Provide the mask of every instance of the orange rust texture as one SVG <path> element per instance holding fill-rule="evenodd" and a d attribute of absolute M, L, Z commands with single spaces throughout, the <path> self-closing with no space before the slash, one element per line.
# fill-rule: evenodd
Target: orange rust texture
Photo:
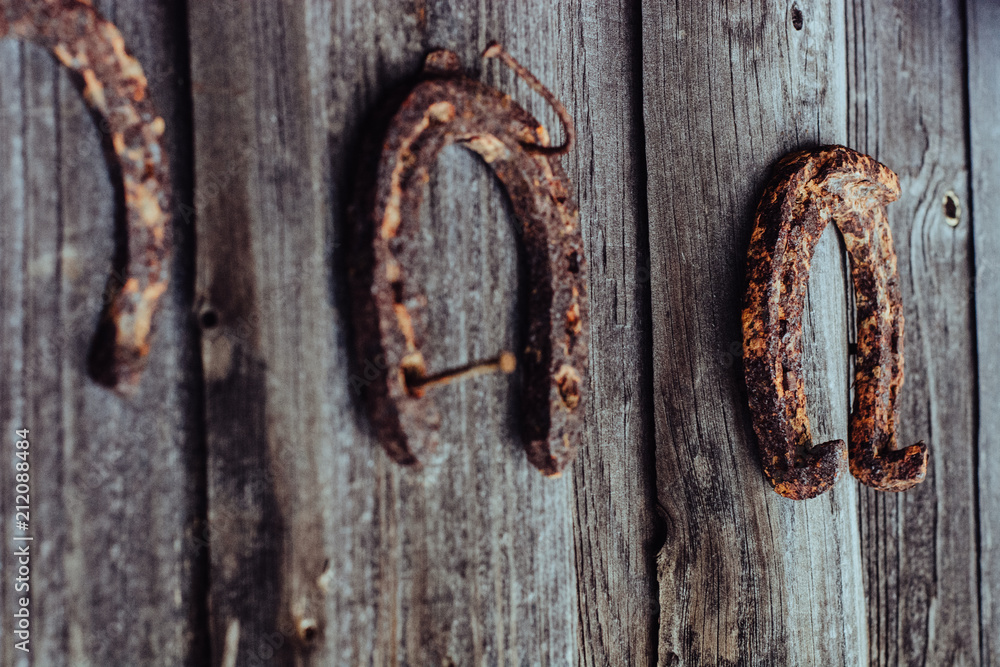
<path fill-rule="evenodd" d="M 0 37 L 9 35 L 47 47 L 60 63 L 81 77 L 84 99 L 102 119 L 121 169 L 124 187 L 128 236 L 128 263 L 123 281 L 110 284 L 114 294 L 102 329 L 111 328 L 105 359 L 98 361 L 97 380 L 126 393 L 139 382 L 150 347 L 158 301 L 167 288 L 169 265 L 169 166 L 162 142 L 166 124 L 148 100 L 146 78 L 140 63 L 127 53 L 121 32 L 83 0 L 0 0 Z"/>
<path fill-rule="evenodd" d="M 353 216 L 355 223 L 351 271 L 357 362 L 384 357 L 386 364 L 379 377 L 365 387 L 365 398 L 371 420 L 386 451 L 399 463 L 413 465 L 423 462 L 436 446 L 441 417 L 434 401 L 434 388 L 408 388 L 407 377 L 415 372 L 414 360 L 427 336 L 427 299 L 420 287 L 409 280 L 406 267 L 412 256 L 422 197 L 439 152 L 454 143 L 477 153 L 493 169 L 509 195 L 521 229 L 519 235 L 531 288 L 527 300 L 527 333 L 521 363 L 522 422 L 529 460 L 546 475 L 556 475 L 571 461 L 582 439 L 583 411 L 580 407 L 587 387 L 587 330 L 586 267 L 576 205 L 569 195 L 570 187 L 552 148 L 548 146 L 548 135 L 542 125 L 508 96 L 460 74 L 456 54 L 438 50 L 427 56 L 422 80 L 406 93 L 401 105 L 391 108 L 382 128 L 370 137 Z M 572 124 L 567 125 L 567 138 L 572 138 Z M 421 364 L 418 375 L 427 374 Z"/>
<path fill-rule="evenodd" d="M 748 259 L 748 285 L 743 309 L 744 367 L 754 424 L 765 474 L 779 494 L 796 500 L 821 495 L 835 483 L 845 458 L 849 456 L 851 473 L 866 485 L 885 491 L 902 491 L 924 480 L 928 453 L 923 442 L 903 449 L 896 449 L 897 397 L 903 381 L 903 317 L 896 262 L 885 206 L 900 196 L 897 175 L 872 158 L 841 146 L 827 146 L 783 157 L 758 206 Z M 802 316 L 810 262 L 820 236 L 831 219 L 841 231 L 851 259 L 857 306 L 858 338 L 854 404 L 850 421 L 849 448 L 841 439 L 814 445 L 807 415 L 801 363 Z"/>

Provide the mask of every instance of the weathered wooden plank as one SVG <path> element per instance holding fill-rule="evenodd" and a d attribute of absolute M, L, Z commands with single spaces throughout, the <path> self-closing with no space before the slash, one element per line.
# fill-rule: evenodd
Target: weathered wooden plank
<path fill-rule="evenodd" d="M 374 656 L 396 653 L 400 661 L 413 664 L 564 664 L 576 662 L 579 611 L 575 581 L 571 479 L 545 480 L 526 461 L 516 425 L 516 385 L 512 378 L 493 377 L 441 388 L 435 397 L 444 420 L 438 464 L 421 473 L 393 470 L 398 496 L 393 500 L 395 524 L 384 524 L 383 530 L 397 532 L 399 559 L 386 560 L 382 567 L 391 575 L 383 592 L 398 596 L 400 606 L 390 613 L 399 617 L 403 631 L 398 639 L 383 633 L 375 639 Z M 425 355 L 430 368 L 445 369 L 519 347 L 518 289 L 527 289 L 517 271 L 517 227 L 497 183 L 480 161 L 456 147 L 444 154 L 431 181 L 421 254 L 427 264 L 411 267 L 413 284 L 425 286 L 432 309 Z M 369 52 L 393 63 L 388 73 L 397 78 L 410 77 L 427 48 L 452 48 L 471 72 L 483 70 L 483 81 L 512 92 L 552 128 L 553 120 L 500 66 L 483 67 L 478 55 L 491 38 L 502 41 L 547 84 L 560 82 L 554 38 L 570 29 L 556 5 L 521 8 L 552 33 L 547 39 L 537 27 L 533 50 L 524 49 L 501 4 L 431 3 L 417 18 L 425 23 L 404 52 L 394 54 L 382 45 Z M 385 94 L 388 77 L 373 90 Z"/>
<path fill-rule="evenodd" d="M 196 305 L 202 330 L 209 510 L 206 537 L 211 546 L 210 629 L 213 665 L 235 665 L 274 659 L 274 664 L 289 664 L 297 621 L 318 617 L 308 597 L 297 619 L 291 618 L 292 608 L 281 604 L 282 589 L 297 577 L 292 563 L 304 552 L 321 558 L 319 527 L 297 544 L 291 540 L 289 522 L 322 516 L 319 502 L 305 514 L 297 503 L 279 510 L 274 475 L 296 451 L 309 457 L 313 443 L 324 441 L 324 435 L 281 423 L 287 416 L 271 406 L 276 400 L 297 401 L 300 386 L 313 402 L 321 398 L 323 359 L 300 363 L 303 378 L 277 374 L 262 353 L 264 335 L 276 336 L 279 316 L 294 324 L 303 312 L 319 319 L 326 298 L 314 292 L 308 308 L 298 302 L 301 287 L 287 276 L 314 277 L 311 288 L 323 277 L 310 272 L 310 261 L 324 249 L 322 235 L 289 264 L 281 246 L 257 239 L 259 254 L 254 256 L 254 236 L 263 221 L 281 237 L 287 229 L 308 229 L 311 217 L 307 170 L 294 168 L 308 155 L 309 144 L 302 145 L 302 127 L 291 114 L 279 127 L 274 95 L 282 95 L 294 112 L 307 113 L 308 97 L 302 98 L 303 62 L 288 62 L 284 42 L 265 31 L 270 22 L 257 15 L 269 7 L 240 3 L 190 3 L 189 8 L 195 161 L 197 252 Z M 310 341 L 288 340 L 288 353 L 310 358 Z M 260 285 L 260 262 L 270 262 L 274 284 Z M 290 212 L 276 210 L 273 201 L 277 193 L 285 195 Z M 297 482 L 307 489 L 313 488 L 316 469 Z M 287 133 L 276 143 L 273 134 L 290 126 Z M 322 561 L 313 565 L 315 578 L 322 574 Z M 275 179 L 274 171 L 284 167 L 287 173 Z M 291 312 L 274 313 L 284 303 Z M 285 4 L 269 3 L 279 13 Z M 274 68 L 260 67 L 266 57 Z"/>
<path fill-rule="evenodd" d="M 58 665 L 191 664 L 199 652 L 201 596 L 196 589 L 201 554 L 188 539 L 202 504 L 203 486 L 200 482 L 198 374 L 192 363 L 193 336 L 189 323 L 191 272 L 189 236 L 179 238 L 172 285 L 164 298 L 149 367 L 136 395 L 126 400 L 95 384 L 87 375 L 87 360 L 115 250 L 115 191 L 102 150 L 102 137 L 72 80 L 41 48 L 5 40 L 0 45 L 0 254 L 5 258 L 0 270 L 0 403 L 4 465 L 0 472 L 4 575 L 14 572 L 9 557 L 13 526 L 13 444 L 15 428 L 30 428 L 32 476 L 32 654 L 15 652 L 9 631 L 15 597 L 11 575 L 0 582 L 5 621 L 1 630 L 0 662 L 6 665 Z M 128 49 L 140 59 L 150 80 L 152 97 L 166 122 L 178 200 L 189 197 L 190 184 L 185 167 L 190 140 L 183 72 L 183 19 L 171 2 L 95 2 L 122 28 Z"/>
<path fill-rule="evenodd" d="M 634 76 L 612 57 L 631 48 L 628 5 L 612 10 L 590 2 L 583 10 L 542 3 L 515 11 L 504 4 L 433 3 L 401 8 L 395 3 L 191 3 L 199 253 L 198 294 L 203 323 L 211 503 L 213 660 L 267 658 L 281 665 L 307 650 L 296 636 L 302 619 L 315 619 L 318 631 L 312 654 L 316 664 L 363 661 L 420 664 L 577 663 L 581 617 L 589 635 L 588 661 L 645 660 L 651 646 L 651 570 L 646 546 L 653 532 L 652 501 L 642 444 L 646 430 L 641 371 L 642 322 L 635 173 Z M 516 381 L 492 376 L 433 390 L 444 419 L 439 455 L 424 471 L 399 469 L 374 443 L 351 383 L 349 305 L 344 294 L 346 206 L 350 200 L 363 122 L 393 87 L 415 76 L 429 47 L 454 48 L 471 71 L 480 70 L 478 55 L 489 39 L 501 39 L 594 130 L 567 164 L 589 194 L 583 222 L 594 261 L 594 337 L 610 351 L 597 359 L 593 406 L 594 433 L 577 472 L 560 480 L 544 480 L 526 461 L 516 428 Z M 499 186 L 483 164 L 458 148 L 446 150 L 429 187 L 420 266 L 408 267 L 432 303 L 431 338 L 423 351 L 430 367 L 443 369 L 514 348 L 518 337 L 516 232 Z M 499 66 L 489 66 L 484 79 L 511 91 L 551 127 L 555 115 Z M 590 118 L 584 115 L 587 96 L 599 89 L 601 105 Z M 586 577 L 588 599 L 578 606 L 577 576 Z M 563 58 L 566 42 L 573 44 L 573 59 Z M 614 215 L 588 226 L 603 211 Z"/>
<path fill-rule="evenodd" d="M 979 560 L 981 617 L 980 634 L 983 666 L 1000 665 L 1000 502 L 1000 415 L 996 409 L 1000 386 L 1000 272 L 996 259 L 1000 256 L 1000 165 L 996 148 L 1000 145 L 1000 125 L 996 120 L 1000 102 L 1000 81 L 996 75 L 1000 62 L 1000 6 L 986 0 L 969 0 L 966 4 L 966 19 L 968 46 L 969 135 L 972 177 L 971 216 L 966 218 L 972 225 L 975 255 L 975 313 L 976 321 L 979 400 L 978 405 L 978 494 Z"/>
<path fill-rule="evenodd" d="M 578 135 L 577 148 L 563 160 L 577 189 L 590 266 L 592 399 L 587 441 L 573 468 L 578 602 L 580 609 L 579 665 L 651 665 L 656 655 L 658 603 L 654 558 L 662 538 L 662 523 L 655 511 L 652 404 L 651 323 L 649 308 L 650 270 L 645 213 L 644 137 L 642 131 L 641 46 L 640 2 L 634 0 L 580 2 L 579 18 L 571 3 L 564 3 L 565 26 L 556 43 L 571 44 L 553 52 L 555 58 L 567 62 L 549 79 L 574 112 Z M 520 15 L 508 9 L 507 30 L 512 35 L 533 35 L 531 10 Z M 521 53 L 534 53 L 530 41 L 524 40 Z"/>
<path fill-rule="evenodd" d="M 900 177 L 902 196 L 888 208 L 898 257 L 905 312 L 906 379 L 900 400 L 899 445 L 925 440 L 932 450 L 927 481 L 900 496 L 866 491 L 861 496 L 861 525 L 869 610 L 870 664 L 979 664 L 979 620 L 977 584 L 975 506 L 975 385 L 970 222 L 966 213 L 955 228 L 947 223 L 945 199 L 951 192 L 959 206 L 969 201 L 964 109 L 964 40 L 961 3 L 949 0 L 916 4 L 903 2 L 883 3 L 860 1 L 848 2 L 849 66 L 849 135 L 853 146 L 890 166 Z"/>
<path fill-rule="evenodd" d="M 657 483 L 659 501 L 667 520 L 666 542 L 659 555 L 660 617 L 659 664 L 859 664 L 866 644 L 856 508 L 857 485 L 847 473 L 831 493 L 809 501 L 791 502 L 773 493 L 760 470 L 738 355 L 741 348 L 740 312 L 747 250 L 756 202 L 775 160 L 793 149 L 846 140 L 843 4 L 839 2 L 796 3 L 744 2 L 666 4 L 643 2 L 643 69 L 653 313 Z M 825 234 L 812 266 L 805 357 L 810 366 L 806 377 L 815 442 L 846 436 L 847 374 L 845 277 L 835 235 Z"/>

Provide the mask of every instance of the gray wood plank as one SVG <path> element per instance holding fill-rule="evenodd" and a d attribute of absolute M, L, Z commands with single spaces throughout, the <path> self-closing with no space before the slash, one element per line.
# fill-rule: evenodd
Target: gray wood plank
<path fill-rule="evenodd" d="M 793 149 L 846 140 L 843 4 L 839 2 L 798 3 L 746 2 L 661 4 L 647 1 L 643 6 L 644 93 L 652 287 L 657 490 L 667 524 L 666 541 L 659 555 L 660 618 L 659 663 L 664 664 L 860 664 L 866 644 L 860 569 L 856 482 L 846 472 L 833 491 L 815 500 L 795 502 L 773 493 L 759 465 L 739 359 L 746 256 L 756 203 L 775 161 Z M 845 436 L 848 407 L 845 277 L 842 255 L 833 232 L 825 234 L 811 270 L 805 351 L 807 388 L 815 442 Z"/>
<path fill-rule="evenodd" d="M 265 658 L 282 665 L 311 654 L 314 663 L 539 664 L 645 662 L 651 652 L 655 603 L 648 543 L 654 533 L 651 484 L 643 444 L 649 429 L 641 368 L 643 312 L 635 153 L 635 78 L 621 53 L 630 53 L 632 8 L 539 3 L 516 11 L 503 3 L 430 3 L 402 10 L 395 2 L 219 3 L 190 4 L 195 126 L 199 265 L 198 296 L 203 325 L 211 505 L 213 662 Z M 490 39 L 499 39 L 563 99 L 584 128 L 594 128 L 566 163 L 588 195 L 582 218 L 592 261 L 593 336 L 597 357 L 590 440 L 573 474 L 546 481 L 527 463 L 514 424 L 516 386 L 513 378 L 487 377 L 433 390 L 445 420 L 439 454 L 423 471 L 405 470 L 390 462 L 373 439 L 350 382 L 349 312 L 344 283 L 346 215 L 364 122 L 392 87 L 416 76 L 423 54 L 431 47 L 452 47 L 471 71 L 485 70 L 484 80 L 511 92 L 552 128 L 555 115 L 503 68 L 479 63 L 478 54 Z M 515 344 L 518 325 L 515 233 L 502 189 L 479 160 L 457 148 L 445 151 L 429 186 L 420 266 L 408 267 L 428 290 L 433 335 L 424 353 L 432 369 L 489 357 Z M 316 640 L 302 642 L 299 623 L 309 619 L 318 627 Z"/>
<path fill-rule="evenodd" d="M 115 193 L 102 150 L 102 138 L 74 83 L 49 54 L 37 47 L 4 39 L 0 46 L 0 253 L 5 258 L 0 271 L 0 419 L 5 463 L 0 473 L 0 513 L 5 546 L 13 543 L 13 435 L 15 428 L 30 428 L 32 475 L 32 654 L 15 653 L 9 632 L 14 596 L 11 577 L 4 576 L 0 663 L 7 665 L 195 665 L 201 638 L 197 584 L 203 554 L 189 539 L 204 499 L 199 464 L 198 377 L 189 318 L 191 277 L 190 243 L 181 236 L 174 262 L 174 279 L 163 302 L 149 367 L 136 395 L 126 400 L 95 384 L 87 374 L 87 354 L 96 328 L 115 251 Z M 120 0 L 94 3 L 121 26 L 128 49 L 141 60 L 151 85 L 151 94 L 165 120 L 178 198 L 189 196 L 190 182 L 185 176 L 190 142 L 185 86 L 176 64 L 184 62 L 181 18 L 172 3 Z M 10 572 L 9 548 L 4 548 L 3 572 Z"/>
<path fill-rule="evenodd" d="M 872 154 L 899 174 L 902 196 L 888 208 L 904 298 L 906 375 L 900 402 L 899 445 L 925 440 L 932 451 L 927 481 L 902 495 L 889 495 L 866 490 L 861 497 L 861 527 L 869 612 L 870 664 L 979 664 L 979 636 L 975 509 L 975 406 L 974 327 L 971 289 L 973 284 L 964 107 L 964 40 L 961 2 L 947 0 L 917 4 L 902 2 L 883 3 L 859 1 L 848 3 L 849 65 L 849 135 L 854 148 Z M 947 224 L 944 199 L 951 191 L 965 211 L 956 228 Z"/>
<path fill-rule="evenodd" d="M 652 407 L 651 322 L 649 310 L 650 270 L 645 212 L 644 138 L 642 129 L 640 1 L 634 0 L 582 2 L 576 18 L 571 3 L 563 3 L 566 24 L 562 39 L 572 45 L 554 54 L 569 65 L 548 79 L 574 111 L 578 137 L 577 148 L 563 160 L 576 187 L 589 260 L 593 399 L 588 424 L 588 439 L 572 470 L 580 626 L 579 663 L 587 665 L 649 665 L 655 660 L 659 612 L 654 558 L 663 538 L 662 523 L 655 510 Z M 511 34 L 534 35 L 531 10 L 519 16 L 509 9 L 505 22 Z M 534 53 L 530 42 L 524 39 L 520 53 Z M 518 99 L 526 99 L 523 87 Z"/>
<path fill-rule="evenodd" d="M 272 202 L 276 192 L 287 193 L 290 207 L 300 200 L 306 175 L 293 167 L 309 147 L 289 145 L 301 141 L 301 126 L 293 126 L 282 144 L 274 144 L 273 134 L 278 130 L 274 100 L 256 99 L 259 84 L 262 96 L 302 91 L 304 68 L 281 60 L 285 44 L 264 33 L 253 6 L 248 3 L 190 3 L 189 12 L 194 133 L 195 211 L 197 239 L 196 307 L 202 328 L 201 353 L 205 379 L 205 406 L 209 509 L 205 537 L 210 545 L 210 630 L 213 665 L 232 665 L 273 660 L 275 664 L 290 664 L 291 644 L 297 635 L 295 624 L 316 614 L 307 598 L 299 619 L 292 619 L 290 605 L 279 623 L 282 587 L 298 577 L 289 563 L 304 551 L 322 556 L 314 544 L 321 534 L 318 529 L 294 550 L 287 520 L 277 507 L 275 471 L 293 451 L 308 457 L 311 445 L 325 437 L 279 421 L 285 415 L 270 405 L 276 400 L 295 401 L 302 379 L 271 372 L 263 356 L 261 322 L 280 327 L 273 309 L 294 304 L 299 285 L 287 283 L 280 243 L 254 256 L 253 222 L 266 222 L 281 237 L 287 228 L 307 229 L 309 217 L 276 211 Z M 312 361 L 300 365 L 308 387 L 317 390 L 323 365 Z M 308 271 L 310 260 L 323 249 L 322 239 L 286 269 Z M 273 262 L 275 284 L 259 285 L 258 262 Z M 292 354 L 308 355 L 313 350 L 297 341 L 287 346 Z M 279 167 L 287 167 L 287 177 L 262 187 Z M 323 312 L 315 306 L 326 302 L 320 292 L 307 312 Z M 288 451 L 275 452 L 273 466 L 268 448 L 270 441 Z M 255 196 L 270 197 L 268 211 L 254 201 Z M 255 38 L 272 45 L 268 52 L 256 48 Z M 264 57 L 272 59 L 275 70 L 259 67 Z M 322 516 L 319 503 L 303 519 Z M 314 486 L 308 477 L 297 482 L 308 490 Z M 285 507 L 289 516 L 299 513 L 297 504 Z M 322 562 L 313 564 L 316 578 L 322 573 Z M 295 323 L 299 313 L 280 314 Z M 308 195 L 299 206 L 304 210 L 311 202 Z M 302 109 L 302 100 L 292 97 L 292 104 Z M 274 399 L 269 400 L 267 386 L 273 386 Z M 277 76 L 288 67 L 293 76 Z M 262 151 L 257 142 L 269 142 Z"/>
<path fill-rule="evenodd" d="M 1000 81 L 996 75 L 1000 64 L 1000 5 L 984 0 L 969 0 L 966 4 L 966 20 L 968 43 L 969 136 L 971 160 L 971 221 L 975 246 L 975 310 L 977 333 L 978 389 L 978 490 L 979 560 L 981 617 L 980 632 L 983 665 L 1000 665 L 1000 484 L 1000 415 L 996 409 L 1000 388 L 1000 284 L 1000 272 L 996 260 L 1000 255 L 1000 161 L 995 147 L 1000 146 L 1000 125 L 996 120 L 1000 102 Z"/>

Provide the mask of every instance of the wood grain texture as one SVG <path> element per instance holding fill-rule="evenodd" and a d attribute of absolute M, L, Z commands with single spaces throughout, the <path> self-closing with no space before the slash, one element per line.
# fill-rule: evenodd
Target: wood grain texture
<path fill-rule="evenodd" d="M 577 190 L 590 267 L 592 401 L 586 442 L 572 470 L 580 626 L 578 665 L 650 665 L 656 656 L 659 610 L 654 557 L 662 541 L 662 523 L 655 511 L 652 404 L 651 325 L 649 309 L 650 271 L 645 199 L 645 170 L 642 110 L 641 6 L 639 0 L 581 2 L 579 19 L 570 22 L 565 38 L 573 47 L 560 51 L 572 66 L 556 80 L 561 98 L 572 106 L 578 134 L 577 147 L 563 161 Z M 529 20 L 523 17 L 512 27 L 522 33 L 531 30 Z M 532 52 L 526 41 L 523 52 Z"/>
<path fill-rule="evenodd" d="M 1000 415 L 996 409 L 1000 390 L 1000 276 L 997 260 L 1000 255 L 1000 159 L 996 150 L 1000 143 L 1000 125 L 995 111 L 1000 108 L 1000 81 L 997 77 L 997 69 L 1000 64 L 1000 5 L 986 0 L 967 0 L 966 5 L 966 24 L 968 32 L 968 52 L 969 134 L 972 179 L 971 220 L 975 246 L 975 308 L 977 335 L 979 401 L 978 406 L 978 514 L 980 558 L 979 562 L 981 618 L 980 633 L 982 656 L 981 665 L 1000 666 L 1000 493 Z"/>
<path fill-rule="evenodd" d="M 149 367 L 136 395 L 126 400 L 95 384 L 87 374 L 87 353 L 96 328 L 116 248 L 116 188 L 102 150 L 103 137 L 70 76 L 41 48 L 3 39 L 0 46 L 0 254 L 4 259 L 0 273 L 0 408 L 5 466 L 0 471 L 4 575 L 11 573 L 14 429 L 30 428 L 33 546 L 31 655 L 15 652 L 9 630 L 14 600 L 13 577 L 4 576 L 0 663 L 7 665 L 173 665 L 189 663 L 199 651 L 201 597 L 195 591 L 204 552 L 192 546 L 189 536 L 202 505 L 203 489 L 200 480 L 198 376 L 188 315 L 191 283 L 190 241 L 181 235 L 173 265 L 174 277 L 161 310 Z M 190 129 L 183 71 L 183 43 L 177 40 L 179 17 L 172 3 L 120 0 L 94 3 L 120 26 L 128 48 L 144 66 L 156 106 L 165 119 L 178 197 L 189 195 L 190 181 L 181 167 L 189 160 Z"/>
<path fill-rule="evenodd" d="M 581 9 L 541 2 L 514 9 L 503 3 L 219 2 L 190 4 L 195 123 L 199 265 L 198 296 L 203 325 L 211 504 L 213 663 L 222 665 L 232 645 L 237 663 L 256 658 L 284 665 L 308 657 L 314 664 L 367 663 L 452 664 L 548 664 L 646 662 L 652 653 L 653 573 L 647 545 L 654 532 L 652 487 L 643 444 L 649 424 L 641 368 L 644 319 L 635 163 L 635 80 L 629 60 L 631 7 L 586 3 Z M 596 425 L 573 474 L 546 481 L 527 463 L 516 427 L 516 377 L 485 377 L 433 390 L 444 418 L 441 448 L 423 471 L 398 468 L 373 440 L 352 384 L 350 306 L 346 296 L 345 220 L 365 122 L 394 88 L 412 80 L 430 47 L 452 48 L 469 70 L 514 96 L 558 134 L 555 114 L 506 70 L 479 62 L 479 51 L 497 38 L 558 95 L 591 134 L 564 163 L 588 194 L 581 220 L 592 259 L 593 339 L 609 350 L 599 358 L 588 418 Z M 434 336 L 423 351 L 430 369 L 444 369 L 516 348 L 519 333 L 516 228 L 502 190 L 483 163 L 459 148 L 446 150 L 429 184 L 419 266 L 406 267 L 427 290 Z M 315 620 L 319 632 L 311 645 L 295 635 L 303 619 Z"/>
<path fill-rule="evenodd" d="M 811 0 L 694 2 L 521 0 L 244 0 L 94 0 L 117 23 L 148 74 L 154 100 L 167 121 L 177 208 L 175 274 L 146 376 L 136 397 L 123 401 L 88 379 L 85 362 L 116 253 L 116 192 L 96 126 L 73 82 L 45 51 L 9 40 L 0 43 L 0 444 L 12 447 L 15 428 L 32 429 L 34 654 L 20 657 L 10 642 L 11 579 L 0 580 L 0 665 L 657 664 L 668 665 L 1000 664 L 1000 464 L 996 397 L 1000 392 L 999 161 L 999 12 L 991 0 Z M 563 478 L 547 481 L 527 462 L 518 430 L 518 376 L 488 376 L 432 389 L 443 415 L 442 446 L 423 471 L 397 467 L 375 442 L 356 391 L 345 240 L 362 136 L 391 91 L 412 82 L 428 49 L 452 48 L 470 73 L 512 95 L 562 140 L 555 113 L 499 63 L 478 58 L 496 38 L 563 100 L 577 124 L 578 143 L 563 160 L 577 197 L 590 268 L 591 372 L 586 442 Z M 805 503 L 783 500 L 770 489 L 758 462 L 741 365 L 740 309 L 754 208 L 776 160 L 789 151 L 832 141 L 872 154 L 900 174 L 904 195 L 889 207 L 906 304 L 907 381 L 903 388 L 900 443 L 928 440 L 932 463 L 927 482 L 902 496 L 867 491 L 845 471 L 833 492 Z M 423 350 L 432 372 L 487 358 L 521 345 L 523 278 L 517 252 L 518 228 L 501 186 L 478 157 L 456 147 L 445 150 L 431 178 L 420 223 L 420 261 L 407 268 L 429 296 L 432 338 Z M 847 436 L 851 283 L 839 237 L 829 231 L 814 258 L 805 319 L 805 375 L 815 441 Z M 0 535 L 11 544 L 13 466 L 0 468 Z M 958 226 L 948 226 L 942 201 L 950 191 L 962 210 Z M 4 546 L 1 571 L 14 567 Z"/>
<path fill-rule="evenodd" d="M 669 3 L 643 3 L 644 94 L 650 231 L 658 497 L 667 521 L 666 543 L 659 555 L 660 619 L 659 662 L 663 665 L 859 664 L 866 646 L 860 571 L 855 482 L 846 472 L 832 493 L 801 503 L 778 497 L 764 478 L 756 449 L 740 367 L 741 311 L 747 250 L 756 202 L 778 157 L 794 149 L 846 139 L 843 5 L 838 2 L 798 3 L 799 17 L 786 2 Z M 848 402 L 844 266 L 835 235 L 822 239 L 811 273 L 804 359 L 815 441 L 846 437 Z"/>
<path fill-rule="evenodd" d="M 283 3 L 205 3 L 189 5 L 195 148 L 195 210 L 198 243 L 196 301 L 202 328 L 202 362 L 204 366 L 209 509 L 206 535 L 211 547 L 210 626 L 213 664 L 290 663 L 299 621 L 323 622 L 315 584 L 305 585 L 306 576 L 315 581 L 323 572 L 321 505 L 309 496 L 322 469 L 313 461 L 315 444 L 330 440 L 320 405 L 325 389 L 323 306 L 326 302 L 322 261 L 325 248 L 323 218 L 310 183 L 308 152 L 314 144 L 311 125 L 304 120 L 310 109 L 302 36 L 288 33 Z M 287 338 L 305 316 L 312 335 Z M 295 421 L 297 403 L 312 418 Z M 304 509 L 293 486 L 304 489 Z M 285 605 L 283 594 L 296 601 Z"/>
<path fill-rule="evenodd" d="M 931 460 L 926 481 L 905 494 L 895 495 L 865 491 L 861 497 L 861 524 L 868 602 L 869 664 L 979 664 L 979 619 L 977 581 L 975 506 L 975 387 L 971 228 L 966 214 L 955 228 L 947 224 L 943 201 L 949 191 L 961 202 L 968 202 L 968 173 L 964 116 L 964 44 L 961 3 L 945 0 L 920 4 L 852 2 L 848 5 L 849 59 L 849 134 L 852 146 L 879 159 L 899 174 L 903 194 L 888 209 L 898 258 L 904 304 L 906 374 L 900 401 L 899 444 L 928 442 Z"/>

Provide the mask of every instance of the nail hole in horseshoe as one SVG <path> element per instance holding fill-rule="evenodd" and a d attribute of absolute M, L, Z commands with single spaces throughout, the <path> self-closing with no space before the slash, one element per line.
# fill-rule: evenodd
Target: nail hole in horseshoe
<path fill-rule="evenodd" d="M 568 269 L 571 273 L 575 274 L 579 273 L 580 267 L 580 256 L 578 252 L 574 251 L 567 254 Z"/>
<path fill-rule="evenodd" d="M 403 281 L 397 280 L 391 283 L 392 290 L 394 303 L 398 304 L 402 304 L 404 299 L 404 290 L 402 282 Z"/>

